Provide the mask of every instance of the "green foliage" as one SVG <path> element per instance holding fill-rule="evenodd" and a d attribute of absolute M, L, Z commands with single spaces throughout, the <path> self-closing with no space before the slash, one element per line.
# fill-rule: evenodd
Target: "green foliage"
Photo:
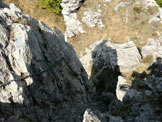
<path fill-rule="evenodd" d="M 157 4 L 161 7 L 162 7 L 162 0 L 156 0 Z"/>
<path fill-rule="evenodd" d="M 51 12 L 58 14 L 61 12 L 61 8 L 60 3 L 61 5 L 61 0 L 38 0 L 38 2 L 41 8 L 46 8 Z"/>

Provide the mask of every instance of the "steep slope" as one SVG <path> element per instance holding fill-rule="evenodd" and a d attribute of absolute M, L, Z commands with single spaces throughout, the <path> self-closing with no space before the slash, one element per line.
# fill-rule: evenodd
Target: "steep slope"
<path fill-rule="evenodd" d="M 0 70 L 0 121 L 5 122 L 55 122 L 53 121 L 62 122 L 76 122 L 82 121 L 82 116 L 85 107 L 87 103 L 87 96 L 88 82 L 87 75 L 84 69 L 76 55 L 71 45 L 65 42 L 63 37 L 60 31 L 54 29 L 44 24 L 40 21 L 38 21 L 21 12 L 21 10 L 15 7 L 14 4 L 10 4 L 10 6 L 6 7 L 0 2 Z"/>

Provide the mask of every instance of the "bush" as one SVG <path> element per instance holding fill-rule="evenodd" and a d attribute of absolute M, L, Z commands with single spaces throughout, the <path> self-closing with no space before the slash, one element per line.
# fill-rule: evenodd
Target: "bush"
<path fill-rule="evenodd" d="M 38 2 L 41 8 L 46 8 L 51 12 L 55 12 L 53 13 L 59 14 L 61 12 L 61 8 L 60 3 L 61 5 L 61 0 L 38 0 Z"/>
<path fill-rule="evenodd" d="M 161 7 L 162 7 L 162 0 L 156 0 L 157 4 Z"/>

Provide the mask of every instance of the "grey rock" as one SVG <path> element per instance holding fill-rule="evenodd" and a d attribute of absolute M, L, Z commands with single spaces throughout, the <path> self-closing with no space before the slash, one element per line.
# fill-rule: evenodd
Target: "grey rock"
<path fill-rule="evenodd" d="M 103 99 L 106 103 L 110 103 L 115 99 L 115 95 L 114 94 L 110 92 L 105 92 L 107 93 L 104 92 L 102 93 Z"/>
<path fill-rule="evenodd" d="M 88 101 L 87 98 L 88 80 L 87 75 L 73 48 L 70 44 L 65 42 L 64 38 L 60 31 L 54 29 L 43 23 L 32 18 L 27 15 L 22 13 L 14 4 L 11 4 L 9 8 L 1 8 L 0 11 L 0 79 L 0 101 L 1 109 L 0 118 L 6 122 L 11 122 L 40 121 L 45 122 L 56 121 L 62 121 L 71 122 L 75 119 L 76 121 L 81 122 L 83 113 L 86 105 Z"/>
<path fill-rule="evenodd" d="M 92 52 L 95 48 L 95 47 L 101 43 L 102 43 L 102 40 L 98 41 L 97 41 L 93 44 L 89 46 L 91 47 L 84 49 L 86 50 L 86 54 L 82 56 L 81 56 L 80 60 L 82 63 L 88 75 L 89 78 L 91 75 L 92 67 L 92 63 L 90 62 L 93 62 L 92 53 Z"/>
<path fill-rule="evenodd" d="M 10 6 L 9 6 L 12 11 L 20 12 L 22 11 L 18 8 L 12 3 L 11 2 Z"/>
<path fill-rule="evenodd" d="M 102 15 L 101 12 L 94 12 L 89 10 L 89 11 L 84 12 L 83 15 L 82 21 L 88 25 L 86 26 L 93 27 L 98 26 L 101 30 L 104 26 L 101 19 Z"/>
<path fill-rule="evenodd" d="M 156 13 L 152 16 L 148 22 L 150 25 L 150 23 L 159 22 L 161 21 L 162 23 L 161 18 L 162 20 L 162 8 L 160 7 L 159 6 L 156 2 L 157 1 L 151 0 L 145 0 L 147 1 L 142 1 L 144 2 L 144 6 L 148 9 L 149 6 L 152 6 L 157 7 L 158 10 L 157 13 Z"/>
<path fill-rule="evenodd" d="M 104 0 L 104 2 L 112 2 L 112 0 Z"/>
<path fill-rule="evenodd" d="M 111 116 L 110 115 L 110 119 L 109 122 L 123 122 L 122 118 L 121 117 Z"/>
<path fill-rule="evenodd" d="M 154 114 L 153 110 L 154 110 L 152 106 L 149 104 L 145 104 L 147 105 L 143 105 L 141 108 L 142 110 L 139 116 L 136 117 L 135 122 L 155 122 L 159 122 L 155 120 L 157 120 L 157 118 Z"/>
<path fill-rule="evenodd" d="M 20 121 L 18 118 L 17 118 L 13 116 L 9 118 L 6 122 L 28 122 L 26 121 L 21 119 Z"/>
<path fill-rule="evenodd" d="M 81 6 L 82 2 L 82 0 L 62 0 L 61 3 L 62 9 L 63 7 L 62 11 L 62 15 L 63 14 L 66 27 L 66 31 L 65 35 L 68 37 L 72 37 L 80 33 L 84 33 L 86 31 L 84 31 L 82 26 L 80 22 L 77 17 L 77 9 Z"/>
<path fill-rule="evenodd" d="M 141 99 L 141 93 L 135 89 L 131 88 L 131 84 L 126 81 L 122 76 L 119 76 L 118 79 L 117 87 L 116 88 L 116 95 L 118 99 L 118 100 L 123 101 L 123 100 L 132 99 L 137 100 Z"/>
<path fill-rule="evenodd" d="M 83 122 L 101 122 L 95 113 L 92 113 L 94 112 L 90 109 L 87 109 L 84 114 Z"/>
<path fill-rule="evenodd" d="M 116 13 L 118 12 L 120 8 L 127 6 L 131 4 L 131 2 L 119 2 L 115 7 L 114 9 Z"/>
<path fill-rule="evenodd" d="M 113 49 L 115 49 L 117 53 L 118 65 L 120 69 L 120 72 L 125 73 L 123 72 L 128 72 L 132 71 L 140 65 L 141 61 L 141 56 L 136 46 L 133 41 L 128 41 L 128 42 L 121 44 L 114 44 L 110 42 L 109 41 L 106 45 L 112 48 Z"/>
<path fill-rule="evenodd" d="M 152 94 L 153 93 L 149 90 L 145 90 L 146 97 L 147 96 L 151 96 Z"/>
<path fill-rule="evenodd" d="M 81 6 L 82 2 L 82 0 L 63 0 L 61 1 L 61 5 L 63 8 L 63 12 L 62 10 L 63 14 L 71 14 L 72 12 L 76 12 L 79 7 Z"/>
<path fill-rule="evenodd" d="M 130 89 L 126 88 L 124 90 L 121 88 L 123 84 L 124 85 L 128 83 L 126 81 L 123 77 L 119 76 L 118 79 L 116 90 L 116 95 L 118 99 L 118 100 L 123 101 L 124 98 L 129 90 Z"/>
<path fill-rule="evenodd" d="M 80 33 L 84 33 L 85 32 L 82 27 L 80 22 L 77 17 L 77 13 L 72 13 L 68 15 L 64 15 L 64 19 L 66 27 L 66 31 L 65 35 L 68 37 L 72 37 Z"/>
<path fill-rule="evenodd" d="M 153 56 L 154 61 L 155 61 L 157 57 L 162 57 L 162 48 L 161 44 L 162 40 L 162 37 L 159 37 L 159 39 L 148 38 L 146 45 L 143 47 L 142 48 L 142 56 L 145 57 L 151 55 Z"/>
<path fill-rule="evenodd" d="M 157 90 L 160 92 L 162 92 L 162 81 L 156 85 Z"/>
<path fill-rule="evenodd" d="M 90 77 L 91 73 L 92 66 L 90 62 L 94 61 L 94 65 L 100 65 L 105 66 L 105 65 L 109 67 L 109 68 L 114 70 L 117 66 L 119 66 L 120 72 L 124 73 L 127 72 L 133 71 L 135 69 L 140 65 L 141 61 L 141 56 L 135 44 L 131 41 L 130 41 L 126 43 L 120 44 L 112 43 L 112 42 L 108 40 L 109 41 L 103 40 L 105 41 L 100 40 L 91 45 L 90 47 L 84 56 L 83 55 L 80 59 L 87 72 Z M 92 57 L 92 53 L 97 56 L 93 57 Z M 101 59 L 102 57 L 102 62 L 98 59 Z M 128 63 L 125 63 L 126 62 Z"/>
<path fill-rule="evenodd" d="M 118 81 L 118 77 L 120 73 L 124 73 L 133 71 L 135 69 L 140 65 L 141 61 L 141 56 L 135 44 L 131 41 L 127 42 L 128 43 L 120 44 L 112 43 L 111 40 L 106 40 L 102 41 L 98 41 L 90 46 L 90 48 L 88 49 L 86 54 L 82 57 L 81 56 L 81 61 L 89 76 L 92 82 L 91 83 L 94 88 L 98 91 L 98 90 L 102 91 L 103 90 L 115 93 L 116 91 L 116 86 Z"/>

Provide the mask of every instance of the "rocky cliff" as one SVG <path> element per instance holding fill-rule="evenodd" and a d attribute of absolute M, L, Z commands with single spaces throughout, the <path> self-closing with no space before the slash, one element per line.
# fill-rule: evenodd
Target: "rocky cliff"
<path fill-rule="evenodd" d="M 0 121 L 3 122 L 52 122 L 56 121 L 59 122 L 76 122 L 82 121 L 82 117 L 84 109 L 87 104 L 87 100 L 88 96 L 87 92 L 88 86 L 88 80 L 87 75 L 84 69 L 76 55 L 74 50 L 72 46 L 64 41 L 64 38 L 60 31 L 56 30 L 41 22 L 36 20 L 25 14 L 13 4 L 7 6 L 0 2 L 0 70 Z"/>
<path fill-rule="evenodd" d="M 117 14 L 111 18 L 112 23 L 116 17 L 121 16 L 121 11 L 128 14 L 122 16 L 120 20 L 131 27 L 135 31 L 128 31 L 131 36 L 131 32 L 136 33 L 137 39 L 141 39 L 136 43 L 134 38 L 126 40 L 122 43 L 114 43 L 114 40 L 110 38 L 109 39 L 97 41 L 86 48 L 84 55 L 80 58 L 81 62 L 79 61 L 73 48 L 70 44 L 66 42 L 60 31 L 56 30 L 24 13 L 12 3 L 8 6 L 0 2 L 0 88 L 0 122 L 162 122 L 162 60 L 162 54 L 161 17 L 161 10 L 153 0 L 148 1 L 136 0 L 131 1 L 127 0 L 123 1 L 105 0 L 101 4 L 97 4 L 99 7 L 108 9 L 108 6 L 113 8 L 112 12 Z M 69 23 L 74 25 L 77 19 L 76 12 L 83 1 L 79 0 L 67 1 L 69 0 L 62 0 L 63 11 L 62 12 L 65 20 L 73 20 Z M 82 21 L 91 28 L 97 26 L 101 31 L 105 26 L 101 18 L 102 16 L 102 11 L 98 10 L 94 12 L 90 9 L 85 12 Z M 146 33 L 139 33 L 140 27 L 145 28 Z M 71 25 L 68 25 L 70 34 L 74 35 Z M 136 13 L 136 19 L 132 20 L 133 13 Z M 121 39 L 124 35 L 122 30 L 119 35 Z M 79 23 L 74 29 L 81 28 Z M 142 18 L 148 19 L 142 22 Z M 137 25 L 141 23 L 146 26 Z M 131 10 L 129 14 L 127 10 Z M 149 14 L 149 18 L 145 17 Z M 102 1 L 98 0 L 97 3 Z"/>

